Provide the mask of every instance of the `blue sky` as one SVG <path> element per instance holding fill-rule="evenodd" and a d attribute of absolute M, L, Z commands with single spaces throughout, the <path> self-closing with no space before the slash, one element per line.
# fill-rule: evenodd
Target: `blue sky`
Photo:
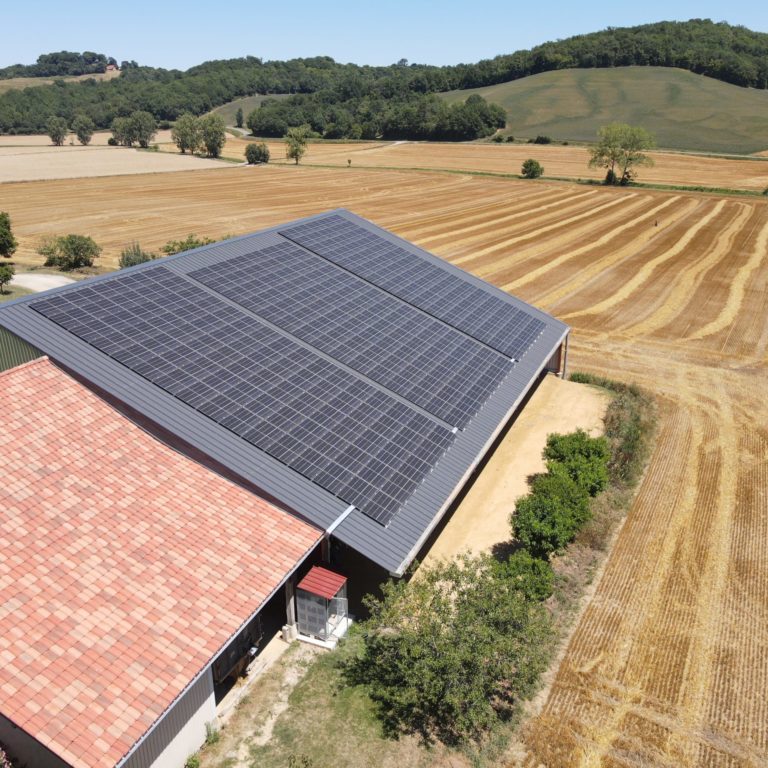
<path fill-rule="evenodd" d="M 253 55 L 268 59 L 282 59 L 327 54 L 339 61 L 366 64 L 390 64 L 402 58 L 421 63 L 446 64 L 475 61 L 544 42 L 614 26 L 627 26 L 662 20 L 710 18 L 768 33 L 768 3 L 759 0 L 723 2 L 649 2 L 630 4 L 618 2 L 516 2 L 501 0 L 423 2 L 395 0 L 374 4 L 363 1 L 307 2 L 300 0 L 285 3 L 233 0 L 222 2 L 190 2 L 133 0 L 129 2 L 67 2 L 63 0 L 33 0 L 13 4 L 13 10 L 3 13 L 3 44 L 0 50 L 0 67 L 15 63 L 33 63 L 40 53 L 58 50 L 92 50 L 147 65 L 184 69 L 207 60 Z"/>

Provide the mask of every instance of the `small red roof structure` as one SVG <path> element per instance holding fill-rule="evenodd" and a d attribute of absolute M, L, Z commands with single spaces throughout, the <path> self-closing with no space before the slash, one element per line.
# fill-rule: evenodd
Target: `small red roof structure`
<path fill-rule="evenodd" d="M 0 497 L 0 712 L 75 768 L 113 768 L 318 543 L 322 533 L 155 439 L 44 357 L 0 374 L 0 451 L 4 472 Z"/>
<path fill-rule="evenodd" d="M 326 599 L 332 599 L 347 582 L 347 578 L 325 568 L 318 566 L 313 566 L 297 586 L 297 588 Z"/>

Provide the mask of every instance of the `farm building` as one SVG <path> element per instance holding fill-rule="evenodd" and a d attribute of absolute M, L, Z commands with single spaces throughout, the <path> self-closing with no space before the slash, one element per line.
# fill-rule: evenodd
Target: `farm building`
<path fill-rule="evenodd" d="M 26 755 L 36 748 L 51 766 L 178 766 L 204 740 L 204 722 L 215 716 L 215 679 L 247 651 L 255 618 L 272 613 L 298 622 L 319 638 L 346 615 L 346 597 L 388 575 L 403 575 L 498 436 L 544 374 L 564 370 L 568 328 L 561 322 L 342 209 L 12 302 L 0 308 L 0 363 L 4 412 L 12 414 L 9 447 L 13 459 L 4 488 L 0 582 L 10 632 L 1 642 L 0 740 Z"/>

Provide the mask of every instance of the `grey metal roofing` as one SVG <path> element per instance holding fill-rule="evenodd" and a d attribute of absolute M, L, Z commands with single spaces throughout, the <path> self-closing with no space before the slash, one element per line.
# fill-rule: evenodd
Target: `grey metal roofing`
<path fill-rule="evenodd" d="M 129 273 L 165 268 L 205 291 L 213 290 L 196 281 L 190 273 L 288 241 L 279 232 L 306 222 L 341 217 L 347 223 L 385 239 L 389 243 L 410 253 L 415 261 L 425 262 L 483 291 L 488 296 L 542 321 L 542 330 L 524 354 L 514 364 L 476 414 L 456 432 L 455 439 L 386 527 L 356 509 L 348 512 L 349 504 L 253 445 L 32 309 L 35 301 L 83 288 L 82 283 L 19 299 L 0 306 L 0 325 L 39 349 L 64 366 L 222 464 L 297 515 L 333 533 L 341 541 L 393 573 L 403 572 L 497 435 L 526 394 L 569 331 L 568 327 L 554 318 L 400 238 L 347 211 L 339 210 L 201 248 L 87 281 L 91 287 Z M 240 305 L 216 293 L 217 297 L 234 307 Z M 286 343 L 296 337 L 284 332 Z"/>

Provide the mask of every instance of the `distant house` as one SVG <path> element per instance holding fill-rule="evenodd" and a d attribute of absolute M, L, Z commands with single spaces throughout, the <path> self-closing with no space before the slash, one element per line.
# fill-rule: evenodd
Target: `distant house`
<path fill-rule="evenodd" d="M 287 621 L 315 638 L 326 639 L 342 606 L 390 575 L 403 575 L 506 425 L 544 374 L 565 372 L 568 326 L 347 211 L 335 211 L 5 304 L 0 312 L 0 397 L 6 428 L 0 437 L 6 472 L 0 503 L 8 512 L 0 522 L 0 621 L 0 740 L 34 766 L 178 768 L 204 738 L 204 723 L 215 716 L 217 683 L 252 645 L 257 620 L 273 630 Z"/>
<path fill-rule="evenodd" d="M 110 72 L 119 71 L 119 67 L 115 64 L 114 64 L 109 63 L 106 67 L 106 72 Z"/>

